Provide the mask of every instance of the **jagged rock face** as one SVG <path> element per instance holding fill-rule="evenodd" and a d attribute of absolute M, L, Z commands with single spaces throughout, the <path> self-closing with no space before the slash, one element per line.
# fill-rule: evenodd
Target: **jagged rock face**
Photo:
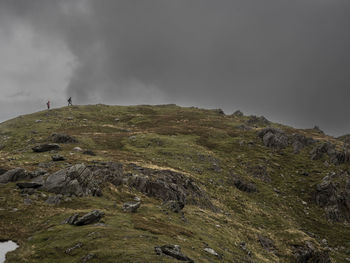
<path fill-rule="evenodd" d="M 103 212 L 99 210 L 94 210 L 80 217 L 79 216 L 78 214 L 75 214 L 66 219 L 64 223 L 79 226 L 96 223 L 105 215 L 104 212 Z"/>
<path fill-rule="evenodd" d="M 181 202 L 184 204 L 191 204 L 212 209 L 215 209 L 205 192 L 200 189 L 191 178 L 176 172 L 168 170 L 155 170 L 146 168 L 136 167 L 137 173 L 129 174 L 127 180 L 128 185 L 149 196 L 157 198 L 166 201 L 172 200 Z"/>
<path fill-rule="evenodd" d="M 296 246 L 294 252 L 294 257 L 296 258 L 296 262 L 299 263 L 332 263 L 329 256 L 327 252 L 323 252 L 316 249 L 314 247 L 310 242 L 305 242 L 307 243 L 303 246 Z"/>
<path fill-rule="evenodd" d="M 28 173 L 22 168 L 16 168 L 11 170 L 10 170 L 1 175 L 0 176 L 0 183 L 4 183 L 13 182 L 17 181 L 22 180 L 30 179 L 31 175 Z"/>
<path fill-rule="evenodd" d="M 278 149 L 282 149 L 288 146 L 289 142 L 288 137 L 284 132 L 278 129 L 269 127 L 271 128 L 262 129 L 258 134 L 258 136 L 262 139 L 265 146 Z"/>
<path fill-rule="evenodd" d="M 63 169 L 56 172 L 47 177 L 44 184 L 44 187 L 47 191 L 59 194 L 69 194 L 79 196 L 87 196 L 89 195 L 98 196 L 102 195 L 100 186 L 101 182 L 99 178 L 95 176 L 92 171 L 83 164 L 79 164 Z"/>
<path fill-rule="evenodd" d="M 325 154 L 327 154 L 330 159 L 331 162 L 337 165 L 344 163 L 350 162 L 350 154 L 349 150 L 345 149 L 342 151 L 337 151 L 335 145 L 327 142 L 319 145 L 315 146 L 310 153 L 311 155 L 311 159 L 313 160 L 317 160 L 321 159 L 324 155 Z"/>
<path fill-rule="evenodd" d="M 307 137 L 301 134 L 293 134 L 291 138 L 293 149 L 294 153 L 299 153 L 301 149 L 302 149 L 306 146 L 311 145 L 316 142 L 315 141 L 315 140 L 309 137 Z"/>
<path fill-rule="evenodd" d="M 322 181 L 316 186 L 316 190 L 314 194 L 314 198 L 317 205 L 324 208 L 327 218 L 332 221 L 341 222 L 350 221 L 350 176 L 346 173 L 341 174 L 335 174 L 324 177 Z"/>

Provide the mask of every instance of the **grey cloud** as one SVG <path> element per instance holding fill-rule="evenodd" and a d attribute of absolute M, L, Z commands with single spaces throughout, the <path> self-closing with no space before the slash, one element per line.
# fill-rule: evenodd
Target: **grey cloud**
<path fill-rule="evenodd" d="M 347 118 L 350 112 L 347 101 L 350 94 L 350 51 L 349 17 L 350 5 L 349 0 L 292 0 L 240 0 L 236 1 L 182 0 L 114 1 L 110 0 L 50 1 L 2 0 L 0 6 L 7 17 L 6 21 L 16 20 L 31 24 L 40 35 L 63 41 L 79 62 L 65 92 L 80 103 L 99 101 L 118 104 L 148 101 L 152 103 L 172 102 L 190 106 L 219 107 L 229 111 L 239 108 L 251 114 L 263 114 L 273 120 L 302 127 L 308 127 L 318 124 L 331 134 L 350 133 L 350 124 Z"/>

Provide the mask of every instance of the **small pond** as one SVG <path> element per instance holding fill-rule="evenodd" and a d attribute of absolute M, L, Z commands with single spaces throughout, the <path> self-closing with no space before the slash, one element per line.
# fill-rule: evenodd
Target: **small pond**
<path fill-rule="evenodd" d="M 5 259 L 6 253 L 15 250 L 18 246 L 15 242 L 11 241 L 6 241 L 4 242 L 0 242 L 0 263 L 6 262 L 5 261 Z"/>

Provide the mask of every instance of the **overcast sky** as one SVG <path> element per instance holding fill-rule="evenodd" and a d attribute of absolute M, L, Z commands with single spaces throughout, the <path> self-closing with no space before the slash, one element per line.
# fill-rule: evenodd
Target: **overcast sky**
<path fill-rule="evenodd" d="M 229 114 L 238 109 L 247 114 L 263 115 L 271 120 L 302 128 L 318 125 L 328 133 L 334 135 L 350 133 L 350 0 L 146 0 L 30 0 L 0 0 L 0 121 L 45 108 L 46 101 L 50 100 L 53 107 L 65 106 L 67 97 L 72 96 L 74 104 L 152 104 L 175 103 L 180 105 L 222 109 Z"/>

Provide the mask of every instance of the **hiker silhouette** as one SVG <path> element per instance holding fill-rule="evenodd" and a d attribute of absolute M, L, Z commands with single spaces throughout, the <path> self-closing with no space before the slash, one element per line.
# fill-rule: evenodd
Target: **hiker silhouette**
<path fill-rule="evenodd" d="M 69 97 L 68 102 L 68 106 L 72 106 L 72 99 L 73 98 Z"/>
<path fill-rule="evenodd" d="M 50 107 L 50 101 L 49 101 L 45 104 L 47 104 L 47 108 L 49 111 Z"/>

